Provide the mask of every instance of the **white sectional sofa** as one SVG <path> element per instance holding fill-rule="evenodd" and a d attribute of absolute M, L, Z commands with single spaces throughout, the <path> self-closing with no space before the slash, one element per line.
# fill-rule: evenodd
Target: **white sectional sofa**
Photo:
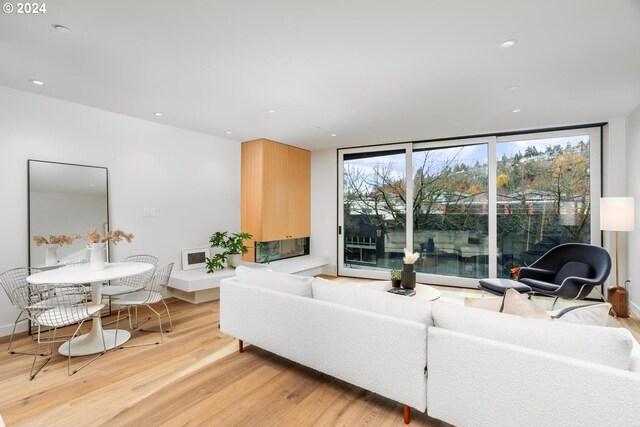
<path fill-rule="evenodd" d="M 455 305 L 399 296 L 366 287 L 239 267 L 234 278 L 221 280 L 220 324 L 222 332 L 276 354 L 404 404 L 406 423 L 410 407 L 442 420 L 460 426 L 565 425 L 640 425 L 640 349 L 627 329 L 579 325 L 525 318 Z"/>

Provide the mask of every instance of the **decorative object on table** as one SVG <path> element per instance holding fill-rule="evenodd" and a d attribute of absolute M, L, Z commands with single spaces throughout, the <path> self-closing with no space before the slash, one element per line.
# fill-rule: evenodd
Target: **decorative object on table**
<path fill-rule="evenodd" d="M 392 269 L 390 272 L 390 276 L 391 282 L 393 288 L 399 288 L 401 283 L 401 271 L 396 269 Z"/>
<path fill-rule="evenodd" d="M 628 291 L 624 287 L 620 285 L 618 258 L 618 243 L 619 239 L 618 234 L 619 231 L 634 231 L 634 197 L 604 197 L 600 199 L 600 228 L 604 231 L 615 231 L 615 286 L 608 287 L 608 299 L 612 306 L 613 310 L 617 316 L 625 318 L 629 317 L 629 296 Z"/>
<path fill-rule="evenodd" d="M 406 296 L 412 296 L 416 295 L 416 291 L 412 289 L 398 288 L 392 288 L 388 290 L 387 291 L 387 292 L 399 295 Z"/>
<path fill-rule="evenodd" d="M 130 243 L 133 239 L 134 235 L 118 229 L 112 232 L 106 232 L 102 237 L 96 229 L 87 231 L 87 239 L 89 243 L 90 255 L 90 270 L 101 270 L 105 268 L 106 256 L 105 257 L 106 243 L 110 242 L 116 245 L 121 241 L 125 240 Z"/>
<path fill-rule="evenodd" d="M 45 265 L 46 267 L 58 265 L 59 261 L 58 262 L 57 248 L 66 245 L 70 245 L 74 241 L 83 237 L 79 234 L 71 234 L 67 235 L 50 235 L 48 241 L 43 235 L 36 235 L 32 237 L 37 246 L 45 245 Z"/>
<path fill-rule="evenodd" d="M 414 269 L 414 265 L 420 256 L 420 253 L 412 253 L 406 248 L 404 248 L 404 252 L 405 256 L 403 258 L 404 265 L 401 274 L 401 286 L 406 289 L 414 289 L 416 285 L 416 273 Z"/>
<path fill-rule="evenodd" d="M 207 266 L 207 259 L 210 255 L 210 248 L 206 246 L 202 247 L 198 247 L 185 249 L 182 250 L 182 270 L 191 270 L 195 269 L 204 268 Z"/>
<path fill-rule="evenodd" d="M 241 260 L 241 256 L 248 252 L 248 248 L 244 243 L 245 240 L 250 240 L 253 236 L 249 233 L 241 232 L 230 234 L 227 232 L 215 232 L 211 237 L 210 242 L 212 248 L 223 248 L 222 252 L 215 254 L 210 258 L 206 258 L 207 272 L 211 273 L 216 269 L 223 269 L 225 260 L 228 268 L 234 268 L 240 265 Z"/>

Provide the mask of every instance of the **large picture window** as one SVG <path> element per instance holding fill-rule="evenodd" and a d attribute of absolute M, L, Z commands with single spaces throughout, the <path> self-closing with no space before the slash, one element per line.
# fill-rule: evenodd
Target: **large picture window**
<path fill-rule="evenodd" d="M 498 142 L 496 147 L 497 163 L 497 241 L 498 253 L 502 254 L 501 267 L 499 276 L 508 278 L 521 266 L 529 265 L 549 250 L 557 245 L 570 242 L 591 243 L 590 138 L 588 134 L 583 135 L 526 140 L 513 139 Z"/>
<path fill-rule="evenodd" d="M 601 243 L 596 215 L 600 193 L 600 127 L 545 133 L 462 139 L 453 141 L 399 144 L 372 148 L 367 147 L 339 150 L 339 218 L 340 224 L 338 273 L 342 275 L 387 279 L 389 269 L 402 267 L 403 248 L 410 247 L 421 255 L 416 265 L 419 282 L 476 287 L 478 278 L 491 277 L 509 278 L 518 267 L 528 265 L 554 246 L 568 242 Z"/>

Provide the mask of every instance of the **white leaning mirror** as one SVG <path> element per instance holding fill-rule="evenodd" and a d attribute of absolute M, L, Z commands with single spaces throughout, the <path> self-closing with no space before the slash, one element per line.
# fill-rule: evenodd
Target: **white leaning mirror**
<path fill-rule="evenodd" d="M 28 160 L 29 201 L 29 262 L 31 267 L 53 267 L 73 260 L 87 257 L 86 232 L 91 229 L 97 229 L 101 234 L 109 228 L 108 193 L 108 170 L 104 167 L 100 167 L 33 160 Z M 50 235 L 61 235 L 80 233 L 84 236 L 68 245 L 56 246 L 55 252 L 56 262 L 52 262 L 52 251 L 45 245 L 37 246 L 33 239 L 34 235 L 41 235 L 48 239 Z"/>

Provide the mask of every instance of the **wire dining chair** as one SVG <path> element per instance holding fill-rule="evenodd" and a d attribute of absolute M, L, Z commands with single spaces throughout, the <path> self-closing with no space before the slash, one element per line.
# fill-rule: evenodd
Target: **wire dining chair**
<path fill-rule="evenodd" d="M 125 277 L 118 280 L 117 285 L 106 285 L 102 287 L 102 296 L 114 297 L 120 295 L 137 291 L 145 287 L 154 274 L 156 270 L 159 260 L 155 256 L 142 254 L 140 255 L 135 255 L 125 258 L 124 262 L 139 262 L 152 264 L 153 268 L 146 272 L 133 276 Z"/>
<path fill-rule="evenodd" d="M 102 338 L 104 350 L 74 370 L 71 369 L 71 356 L 74 344 L 73 340 L 77 335 L 84 322 L 105 306 L 101 304 L 92 304 L 88 302 L 84 286 L 80 284 L 26 284 L 13 290 L 13 297 L 21 309 L 26 313 L 27 317 L 37 329 L 37 346 L 30 372 L 30 381 L 34 378 L 50 360 L 52 356 L 51 343 L 60 342 L 64 339 L 56 338 L 58 329 L 74 325 L 73 333 L 68 341 L 67 369 L 69 377 L 74 374 L 107 352 L 103 333 Z M 48 336 L 46 342 L 47 350 L 44 354 L 45 360 L 36 370 L 37 356 L 41 354 L 40 349 L 42 342 L 42 328 L 48 329 Z"/>
<path fill-rule="evenodd" d="M 173 331 L 173 326 L 168 306 L 164 300 L 170 275 L 174 264 L 171 263 L 160 270 L 156 272 L 149 283 L 144 290 L 126 294 L 116 298 L 115 302 L 118 306 L 118 311 L 116 323 L 116 343 L 117 341 L 117 332 L 120 319 L 120 314 L 123 308 L 126 307 L 130 317 L 130 307 L 146 306 L 150 314 L 153 312 L 158 318 L 161 341 L 155 341 L 150 343 L 126 346 L 121 346 L 118 348 L 135 347 L 149 345 L 155 345 L 164 342 L 164 338 L 162 320 L 162 314 L 166 312 L 170 326 L 170 329 L 166 332 Z M 158 311 L 151 306 L 161 302 L 165 308 Z M 135 326 L 138 331 L 145 332 L 139 327 L 152 317 L 150 316 L 141 323 Z"/>
<path fill-rule="evenodd" d="M 9 354 L 32 355 L 34 353 L 11 351 L 12 344 L 18 323 L 25 321 L 28 321 L 27 313 L 20 306 L 14 295 L 15 289 L 27 285 L 26 277 L 42 271 L 36 268 L 23 267 L 19 268 L 15 268 L 4 272 L 0 274 L 0 283 L 8 297 L 12 305 L 20 311 L 14 323 L 12 333 L 9 341 L 8 350 Z"/>

